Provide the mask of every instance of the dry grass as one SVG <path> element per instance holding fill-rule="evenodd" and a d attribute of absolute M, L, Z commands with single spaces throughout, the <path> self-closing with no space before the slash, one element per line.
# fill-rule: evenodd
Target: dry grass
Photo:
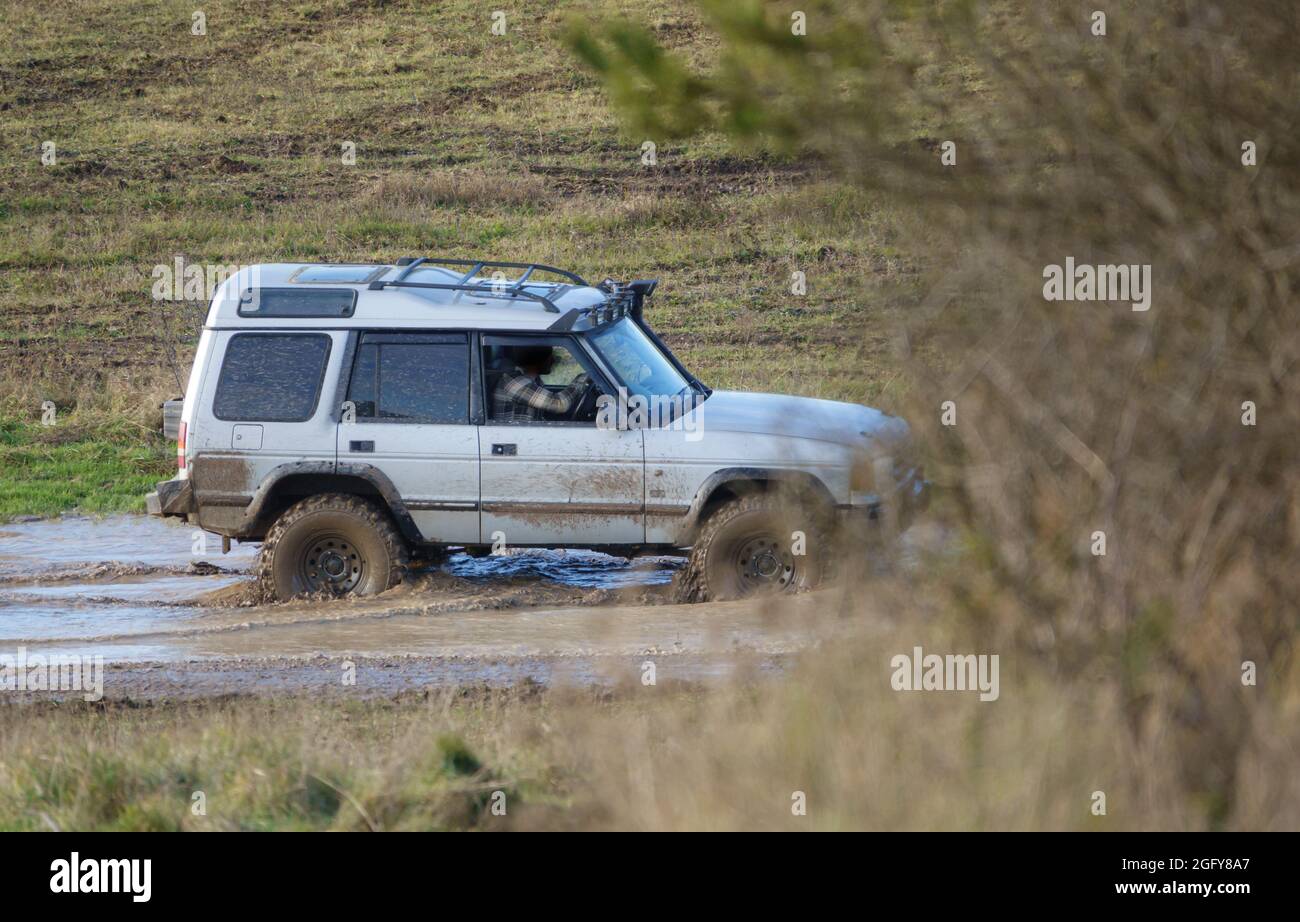
<path fill-rule="evenodd" d="M 695 348 L 697 334 L 725 326 L 741 307 L 749 313 L 776 371 L 763 381 L 822 395 L 860 397 L 895 371 L 878 352 L 866 361 L 835 333 L 836 279 L 825 279 L 805 305 L 791 305 L 785 279 L 811 237 L 829 237 L 877 301 L 888 301 L 898 277 L 875 270 L 872 253 L 853 245 L 852 218 L 822 214 L 817 201 L 839 196 L 833 186 L 802 192 L 809 171 L 785 162 L 737 160 L 716 134 L 660 148 L 657 168 L 640 164 L 641 139 L 622 132 L 599 88 L 558 41 L 566 17 L 597 11 L 647 15 L 660 36 L 696 61 L 707 62 L 718 42 L 688 0 L 653 6 L 609 0 L 506 9 L 508 35 L 492 37 L 484 10 L 467 0 L 440 4 L 436 15 L 421 3 L 354 4 L 340 0 L 268 7 L 250 0 L 216 0 L 206 6 L 208 36 L 189 36 L 191 6 L 78 0 L 64 12 L 76 29 L 51 29 L 39 3 L 12 3 L 0 27 L 0 99 L 7 129 L 0 143 L 6 190 L 0 210 L 0 362 L 22 365 L 29 377 L 51 384 L 167 364 L 170 344 L 181 333 L 192 343 L 194 325 L 173 306 L 150 301 L 151 269 L 175 259 L 223 265 L 285 260 L 369 261 L 429 253 L 547 262 L 593 277 L 661 277 L 656 318 L 668 338 L 709 382 L 727 387 L 755 363 L 742 343 Z M 805 376 L 796 364 L 812 337 L 837 341 L 830 376 Z M 797 226 L 771 235 L 767 211 L 792 193 L 806 203 Z M 38 157 L 44 140 L 57 143 L 58 163 L 43 167 Z M 344 141 L 356 144 L 356 165 L 341 160 Z"/>
<path fill-rule="evenodd" d="M 1294 257 L 1300 187 L 1293 47 L 1300 35 L 1294 4 L 1255 0 L 1222 7 L 1171 0 L 1109 9 L 1109 35 L 1090 34 L 1090 11 L 1075 4 L 932 4 L 896 19 L 887 3 L 833 5 L 806 42 L 791 42 L 782 15 L 758 5 L 706 3 L 723 37 L 722 67 L 693 84 L 653 57 L 620 53 L 640 40 L 621 27 L 576 41 L 642 131 L 732 126 L 751 143 L 819 153 L 846 178 L 907 214 L 899 247 L 922 256 L 924 296 L 909 310 L 903 409 L 931 450 L 935 474 L 950 489 L 952 524 L 963 537 L 965 555 L 931 584 L 945 590 L 944 617 L 981 647 L 1032 661 L 1060 688 L 1097 682 L 1097 707 L 1153 817 L 1172 802 L 1191 827 L 1296 824 L 1296 790 L 1285 762 L 1300 755 L 1294 712 L 1300 692 L 1296 636 L 1300 623 L 1300 480 L 1294 434 L 1300 426 L 1300 302 Z M 1046 301 L 1044 266 L 1078 263 L 1149 265 L 1155 291 L 1150 311 L 1136 313 L 1127 301 Z M 943 139 L 957 144 L 953 166 L 940 160 Z M 1258 146 L 1256 163 L 1242 162 L 1246 140 Z M 1097 531 L 1107 538 L 1105 556 L 1092 553 Z M 1242 424 L 1247 400 L 1258 413 L 1253 425 Z M 956 409 L 955 425 L 942 420 L 947 402 Z M 924 125 L 924 143 L 907 142 Z M 1259 684 L 1242 683 L 1253 666 Z"/>
<path fill-rule="evenodd" d="M 478 210 L 544 205 L 554 199 L 544 180 L 527 172 L 509 176 L 489 173 L 483 169 L 438 171 L 429 173 L 397 172 L 384 174 L 375 184 L 369 196 L 370 205 L 379 210 L 394 208 L 414 208 L 427 209 L 442 206 L 456 206 Z"/>

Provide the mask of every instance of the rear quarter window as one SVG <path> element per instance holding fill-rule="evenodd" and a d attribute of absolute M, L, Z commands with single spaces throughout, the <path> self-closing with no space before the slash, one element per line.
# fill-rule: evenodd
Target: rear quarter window
<path fill-rule="evenodd" d="M 270 288 L 245 289 L 241 297 L 238 314 L 242 317 L 283 318 L 318 318 L 351 317 L 355 310 L 357 294 L 353 289 Z"/>
<path fill-rule="evenodd" d="M 311 419 L 317 407 L 331 346 L 330 336 L 320 334 L 241 334 L 232 337 L 227 346 L 214 400 L 213 413 L 216 418 L 227 421 L 299 422 Z"/>

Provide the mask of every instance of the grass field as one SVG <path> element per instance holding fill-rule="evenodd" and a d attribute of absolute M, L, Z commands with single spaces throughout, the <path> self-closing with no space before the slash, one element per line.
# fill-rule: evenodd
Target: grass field
<path fill-rule="evenodd" d="M 1108 830 L 1205 827 L 1203 811 L 1186 809 L 1166 752 L 1148 752 L 1138 764 L 1109 730 L 1120 709 L 1118 698 L 1093 682 L 1063 682 L 1036 672 L 1007 678 L 995 712 L 972 696 L 900 697 L 874 667 L 917 635 L 911 625 L 889 635 L 810 652 L 784 682 L 742 682 L 720 688 L 637 684 L 597 690 L 458 688 L 382 700 L 327 696 L 89 705 L 7 704 L 0 708 L 0 828 L 133 830 L 670 829 L 848 830 L 960 828 Z M 1234 820 L 1244 826 L 1285 826 L 1294 816 L 1271 811 L 1281 787 L 1263 778 Z M 1109 816 L 1092 816 L 1089 797 L 1098 788 L 1108 794 Z M 505 813 L 493 812 L 493 793 L 503 792 Z M 792 810 L 797 791 L 806 797 L 807 813 Z M 201 792 L 206 813 L 193 809 Z"/>
<path fill-rule="evenodd" d="M 110 438 L 121 420 L 156 429 L 160 400 L 180 394 L 203 304 L 152 301 L 152 270 L 181 256 L 189 263 L 228 265 L 280 260 L 369 261 L 432 253 L 547 262 L 596 278 L 659 277 L 651 319 L 693 370 L 713 386 L 793 392 L 889 405 L 900 385 L 888 341 L 915 269 L 896 247 L 893 217 L 859 193 L 829 181 L 815 163 L 741 157 L 710 135 L 682 145 L 658 141 L 655 166 L 641 163 L 644 140 L 624 134 L 599 89 L 557 40 L 571 16 L 627 14 L 650 24 L 664 43 L 706 63 L 713 42 L 690 2 L 503 4 L 507 34 L 493 35 L 489 9 L 470 2 L 208 3 L 205 36 L 191 35 L 193 3 L 73 2 L 55 19 L 39 3 L 10 3 L 0 27 L 0 175 L 0 426 L 8 460 L 72 478 L 67 488 L 7 482 L 18 466 L 6 463 L 0 484 L 0 515 L 141 508 L 140 489 L 169 465 L 171 449 L 158 438 Z M 51 439 L 33 428 L 44 400 L 53 400 L 71 433 Z M 807 295 L 790 293 L 794 271 L 806 273 Z M 343 163 L 343 144 L 355 144 L 356 164 Z M 41 163 L 45 143 L 54 144 L 54 164 Z"/>
<path fill-rule="evenodd" d="M 151 271 L 174 260 L 223 266 L 280 260 L 371 261 L 434 254 L 548 262 L 595 278 L 659 277 L 650 322 L 709 385 L 848 399 L 904 411 L 945 491 L 937 516 L 952 552 L 900 576 L 817 596 L 850 630 L 793 660 L 785 677 L 672 688 L 453 690 L 400 700 L 297 699 L 98 706 L 11 703 L 0 708 L 0 828 L 1283 829 L 1300 827 L 1300 660 L 1296 653 L 1300 496 L 1296 471 L 1298 110 L 1291 74 L 1300 23 L 1286 0 L 1238 0 L 1231 9 L 1166 0 L 1116 2 L 1106 36 L 1090 32 L 1086 8 L 1029 2 L 883 4 L 825 3 L 817 54 L 794 42 L 776 4 L 770 36 L 741 15 L 715 33 L 688 0 L 581 0 L 548 4 L 340 0 L 203 3 L 206 35 L 192 35 L 194 3 L 76 0 L 58 5 L 9 0 L 0 28 L 0 516 L 139 509 L 146 486 L 170 470 L 172 450 L 157 434 L 160 401 L 179 395 L 204 304 L 153 301 Z M 782 115 L 803 156 L 765 155 L 706 131 L 679 142 L 631 133 L 559 38 L 569 19 L 627 15 L 700 70 L 720 69 L 708 103 Z M 999 701 L 894 693 L 885 664 L 918 643 L 928 650 L 996 652 L 1006 665 Z M 1042 271 L 1069 258 L 1151 268 L 1157 292 L 1149 312 L 1115 299 L 1066 304 L 1045 297 Z M 936 154 L 946 137 L 960 138 L 952 170 Z M 499 789 L 511 805 L 503 819 L 484 800 Z M 934 410 L 951 399 L 961 409 L 951 426 Z M 793 792 L 808 794 L 807 817 L 790 812 Z M 807 294 L 791 293 L 793 272 L 806 273 Z"/>

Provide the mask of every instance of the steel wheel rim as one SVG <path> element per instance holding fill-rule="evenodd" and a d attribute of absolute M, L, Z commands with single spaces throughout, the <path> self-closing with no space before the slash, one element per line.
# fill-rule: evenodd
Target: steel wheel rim
<path fill-rule="evenodd" d="M 733 563 L 740 589 L 743 594 L 764 591 L 788 589 L 794 581 L 796 570 L 793 555 L 773 536 L 764 534 L 751 537 L 739 543 Z"/>
<path fill-rule="evenodd" d="M 299 562 L 299 577 L 308 592 L 341 595 L 351 592 L 361 583 L 366 571 L 366 563 L 360 552 L 352 542 L 336 534 L 324 534 L 313 537 L 306 543 Z"/>

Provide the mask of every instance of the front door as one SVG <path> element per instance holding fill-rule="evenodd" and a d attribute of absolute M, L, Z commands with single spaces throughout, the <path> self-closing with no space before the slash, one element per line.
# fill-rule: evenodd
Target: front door
<path fill-rule="evenodd" d="M 362 335 L 356 352 L 343 419 L 338 428 L 338 457 L 341 471 L 348 464 L 374 465 L 391 480 L 426 542 L 473 544 L 479 540 L 479 457 L 477 431 L 470 418 L 470 343 L 466 333 L 367 333 Z"/>
<path fill-rule="evenodd" d="M 539 348 L 551 350 L 553 359 L 547 371 L 536 367 L 522 370 L 540 372 L 534 381 L 559 397 L 578 374 L 588 373 L 598 391 L 611 392 L 612 388 L 577 345 L 567 336 L 533 337 L 484 336 L 485 407 L 488 418 L 479 431 L 482 513 L 481 542 L 507 546 L 601 545 L 642 544 L 645 538 L 643 433 L 639 430 L 598 429 L 592 400 L 580 418 L 574 418 L 576 408 L 522 413 L 499 387 L 503 380 L 518 375 L 517 357 L 524 354 L 531 364 Z"/>

